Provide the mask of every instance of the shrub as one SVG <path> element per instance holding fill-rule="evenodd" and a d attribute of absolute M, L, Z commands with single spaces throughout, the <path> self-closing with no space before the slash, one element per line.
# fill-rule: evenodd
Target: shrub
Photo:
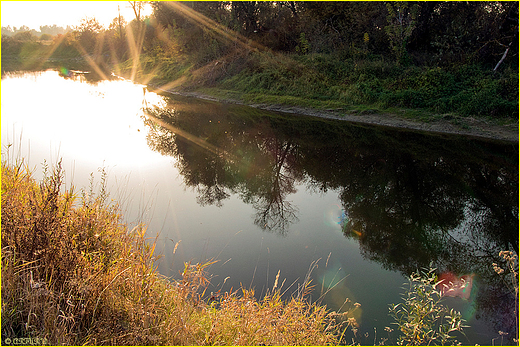
<path fill-rule="evenodd" d="M 448 343 L 457 344 L 457 341 L 451 333 L 456 331 L 462 332 L 465 322 L 460 313 L 452 309 L 448 308 L 442 304 L 443 297 L 441 289 L 438 289 L 439 283 L 435 274 L 435 269 L 429 269 L 410 275 L 408 291 L 403 295 L 403 303 L 396 304 L 392 304 L 390 308 L 390 315 L 394 318 L 395 324 L 400 335 L 397 340 L 397 345 L 444 345 Z"/>
<path fill-rule="evenodd" d="M 52 35 L 45 33 L 41 35 L 40 36 L 40 40 L 45 41 L 53 40 L 51 39 L 53 38 Z"/>
<path fill-rule="evenodd" d="M 519 340 L 518 321 L 518 308 L 519 288 L 518 275 L 519 271 L 518 266 L 518 255 L 511 251 L 500 251 L 499 255 L 503 263 L 502 264 L 492 263 L 493 268 L 496 273 L 501 276 L 504 284 L 510 293 L 514 295 L 515 300 L 514 311 L 515 322 L 516 332 L 515 330 L 513 340 L 517 345 Z M 504 335 L 508 335 L 500 330 L 501 339 L 503 340 Z"/>

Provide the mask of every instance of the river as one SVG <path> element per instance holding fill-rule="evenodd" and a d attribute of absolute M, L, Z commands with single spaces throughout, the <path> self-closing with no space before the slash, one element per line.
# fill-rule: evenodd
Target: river
<path fill-rule="evenodd" d="M 243 287 L 253 288 L 259 297 L 274 285 L 276 275 L 286 297 L 297 292 L 308 274 L 315 285 L 311 298 L 334 310 L 344 310 L 355 302 L 362 305 L 353 312 L 360 325 L 358 334 L 363 345 L 385 336 L 384 327 L 391 326 L 388 305 L 400 302 L 407 276 L 418 269 L 434 266 L 439 274 L 451 274 L 473 281 L 466 294 L 447 298 L 446 304 L 461 311 L 470 328 L 458 339 L 464 344 L 501 343 L 499 331 L 510 333 L 502 343 L 508 344 L 515 333 L 514 298 L 492 266 L 501 250 L 518 250 L 518 143 L 421 132 L 275 112 L 169 94 L 158 94 L 124 79 L 101 80 L 86 72 L 67 76 L 51 71 L 9 73 L 2 76 L 2 159 L 23 157 L 34 170 L 36 179 L 42 177 L 44 167 L 62 160 L 67 182 L 81 189 L 98 189 L 105 174 L 110 198 L 119 203 L 129 227 L 144 221 L 152 241 L 157 235 L 157 252 L 164 254 L 157 267 L 163 275 L 177 279 L 186 262 L 219 261 L 207 269 L 212 276 L 208 292 Z"/>

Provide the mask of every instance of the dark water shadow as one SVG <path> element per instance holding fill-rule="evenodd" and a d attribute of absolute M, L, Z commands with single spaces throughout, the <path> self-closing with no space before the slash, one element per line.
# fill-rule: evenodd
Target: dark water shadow
<path fill-rule="evenodd" d="M 298 116 L 290 116 L 231 105 L 226 105 L 172 96 L 167 108 L 147 109 L 148 144 L 154 150 L 174 158 L 185 185 L 197 191 L 199 204 L 222 206 L 233 194 L 255 208 L 254 223 L 264 230 L 284 236 L 290 235 L 290 226 L 298 220 L 298 207 L 290 199 L 301 185 L 314 192 L 337 191 L 344 211 L 342 226 L 345 237 L 357 239 L 362 254 L 366 259 L 378 262 L 386 269 L 397 271 L 407 276 L 418 269 L 432 265 L 440 272 L 476 276 L 482 284 L 474 301 L 476 314 L 495 329 L 509 332 L 509 339 L 515 335 L 514 296 L 504 286 L 501 278 L 493 270 L 491 263 L 500 261 L 497 254 L 502 250 L 513 250 L 518 254 L 518 144 L 449 135 L 438 135 Z"/>

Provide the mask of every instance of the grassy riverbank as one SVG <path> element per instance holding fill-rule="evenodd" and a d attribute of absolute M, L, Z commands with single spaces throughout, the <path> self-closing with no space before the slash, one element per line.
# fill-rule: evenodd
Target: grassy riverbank
<path fill-rule="evenodd" d="M 74 69 L 83 70 L 90 68 L 86 60 L 79 51 L 63 38 L 51 40 L 39 40 L 35 38 L 31 40 L 17 40 L 6 36 L 2 36 L 1 65 L 2 74 L 11 71 L 39 71 L 51 68 L 56 68 L 65 67 L 72 70 Z M 100 61 L 100 59 L 95 60 Z"/>
<path fill-rule="evenodd" d="M 252 291 L 244 290 L 222 293 L 211 298 L 205 290 L 208 283 L 205 271 L 208 264 L 187 264 L 180 280 L 171 280 L 163 277 L 156 271 L 153 240 L 146 240 L 144 226 L 139 226 L 130 231 L 121 221 L 121 215 L 116 202 L 108 200 L 103 184 L 97 195 L 93 190 L 76 192 L 72 187 L 63 191 L 63 172 L 58 164 L 40 183 L 34 180 L 29 169 L 23 163 L 9 164 L 2 162 L 2 342 L 25 338 L 53 345 L 100 345 L 104 344 L 121 345 L 323 345 L 337 343 L 336 326 L 324 307 L 308 303 L 304 295 L 298 295 L 286 302 L 282 301 L 276 285 L 261 301 L 255 299 Z"/>
<path fill-rule="evenodd" d="M 250 51 L 228 55 L 204 65 L 193 65 L 188 58 L 174 60 L 157 56 L 145 55 L 140 58 L 139 80 L 151 82 L 179 91 L 198 91 L 223 99 L 232 99 L 251 104 L 272 104 L 334 110 L 347 114 L 396 114 L 406 118 L 428 121 L 443 118 L 477 117 L 500 123 L 515 122 L 518 117 L 518 74 L 510 68 L 496 73 L 477 65 L 461 65 L 450 69 L 424 66 L 404 66 L 379 56 L 364 55 L 344 56 L 333 54 L 309 54 L 305 55 Z M 128 76 L 135 65 L 133 60 L 129 60 L 120 66 L 122 72 Z"/>

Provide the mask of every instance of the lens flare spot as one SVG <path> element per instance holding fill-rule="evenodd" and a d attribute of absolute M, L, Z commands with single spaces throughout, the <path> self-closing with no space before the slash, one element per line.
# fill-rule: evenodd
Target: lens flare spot
<path fill-rule="evenodd" d="M 73 73 L 71 71 L 64 67 L 61 67 L 60 70 L 60 74 L 65 77 L 72 77 Z"/>
<path fill-rule="evenodd" d="M 341 266 L 341 264 L 334 262 L 331 266 L 324 269 L 318 269 L 317 279 L 319 282 L 317 287 L 321 288 L 320 295 L 324 295 L 323 299 L 323 303 L 337 311 L 339 313 L 340 311 L 342 321 L 352 320 L 353 325 L 361 324 L 363 311 L 361 305 L 357 303 L 355 294 L 349 287 L 346 272 Z"/>
<path fill-rule="evenodd" d="M 322 272 L 321 270 L 318 278 L 323 288 L 331 288 L 336 286 L 341 283 L 346 276 L 344 269 L 339 265 L 342 265 L 338 263 L 334 263 L 332 266 L 326 269 Z"/>
<path fill-rule="evenodd" d="M 341 229 L 341 226 L 348 221 L 348 218 L 343 209 L 338 205 L 333 205 L 331 206 L 325 210 L 324 215 L 324 224 L 330 227 Z"/>
<path fill-rule="evenodd" d="M 443 296 L 454 297 L 459 297 L 466 300 L 470 298 L 473 286 L 473 282 L 474 274 L 468 275 L 458 276 L 450 272 L 446 272 L 439 275 L 437 287 L 440 291 Z"/>

